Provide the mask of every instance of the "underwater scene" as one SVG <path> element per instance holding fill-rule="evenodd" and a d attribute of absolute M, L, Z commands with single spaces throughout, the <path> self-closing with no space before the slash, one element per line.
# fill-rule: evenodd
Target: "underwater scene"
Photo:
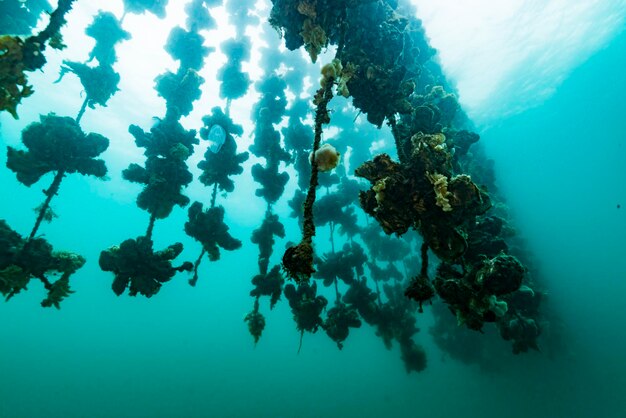
<path fill-rule="evenodd" d="M 626 4 L 626 0 L 437 0 L 0 0 L 0 296 L 0 418 L 75 417 L 256 417 L 607 418 L 626 418 Z"/>

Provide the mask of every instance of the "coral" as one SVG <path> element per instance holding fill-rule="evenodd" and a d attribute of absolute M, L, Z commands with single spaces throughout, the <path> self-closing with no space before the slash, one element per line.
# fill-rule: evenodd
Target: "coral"
<path fill-rule="evenodd" d="M 365 4 L 374 0 L 273 0 L 273 5 L 270 16 L 269 23 L 284 37 L 286 46 L 289 50 L 295 50 L 304 45 L 313 62 L 315 63 L 318 53 L 330 43 L 338 43 L 343 33 L 347 10 L 355 10 Z"/>
<path fill-rule="evenodd" d="M 362 247 L 357 242 L 345 243 L 341 251 L 327 253 L 316 261 L 317 269 L 315 277 L 323 280 L 324 286 L 331 286 L 336 279 L 340 279 L 347 284 L 351 285 L 355 279 L 355 271 L 358 278 L 364 274 L 364 265 L 367 260 L 367 257 Z"/>
<path fill-rule="evenodd" d="M 436 205 L 442 208 L 443 212 L 448 212 L 453 211 L 448 198 L 449 194 L 448 189 L 448 179 L 443 175 L 437 173 L 431 174 L 427 172 L 426 175 L 429 180 L 433 185 L 433 189 L 435 193 L 436 199 Z"/>
<path fill-rule="evenodd" d="M 174 153 L 180 157 L 179 152 L 173 153 L 181 145 L 187 149 L 186 153 L 187 157 L 193 153 L 194 146 L 199 143 L 194 130 L 185 130 L 183 126 L 177 121 L 173 121 L 169 119 L 159 120 L 150 128 L 150 132 L 144 132 L 138 125 L 131 125 L 128 130 L 134 138 L 137 146 L 141 148 L 145 148 L 144 155 L 147 157 L 174 157 Z M 186 159 L 184 155 L 181 156 Z"/>
<path fill-rule="evenodd" d="M 32 86 L 28 85 L 27 78 L 25 74 L 26 68 L 23 53 L 24 43 L 19 37 L 5 36 L 0 36 L 0 55 L 2 58 L 0 61 L 0 111 L 7 110 L 14 118 L 18 119 L 17 108 L 23 98 L 29 97 L 33 92 Z"/>
<path fill-rule="evenodd" d="M 225 6 L 227 13 L 228 13 L 230 22 L 236 27 L 238 35 L 241 35 L 245 30 L 246 26 L 250 25 L 254 25 L 258 23 L 258 17 L 252 13 L 248 4 L 237 0 L 227 0 Z"/>
<path fill-rule="evenodd" d="M 343 67 L 340 60 L 335 58 L 331 62 L 324 65 L 321 69 L 321 73 L 322 77 L 320 81 L 320 85 L 323 89 L 327 85 L 325 84 L 332 83 L 341 76 L 342 71 Z"/>
<path fill-rule="evenodd" d="M 341 59 L 345 66 L 352 65 L 352 75 L 346 83 L 346 87 L 353 98 L 353 104 L 365 114 L 369 122 L 380 127 L 386 118 L 393 117 L 396 113 L 404 114 L 412 112 L 412 107 L 407 98 L 414 92 L 415 84 L 410 75 L 411 68 L 401 60 L 409 46 L 408 36 L 414 29 L 408 25 L 408 20 L 397 15 L 389 5 L 373 4 L 356 8 L 354 12 L 347 15 L 345 35 L 345 46 L 342 52 Z"/>
<path fill-rule="evenodd" d="M 255 194 L 259 197 L 261 197 L 271 204 L 275 203 L 283 194 L 285 187 L 289 180 L 289 174 L 286 172 L 278 172 L 278 165 L 271 165 L 264 167 L 260 164 L 255 164 L 252 168 L 251 173 L 255 181 L 261 184 L 263 186 L 256 190 Z"/>
<path fill-rule="evenodd" d="M 251 241 L 259 246 L 259 254 L 258 258 L 259 270 L 262 274 L 266 274 L 268 269 L 269 260 L 273 252 L 274 236 L 281 238 L 285 238 L 285 230 L 284 226 L 280 221 L 278 215 L 272 213 L 268 210 L 265 214 L 263 221 L 260 227 L 254 230 L 252 234 Z"/>
<path fill-rule="evenodd" d="M 105 66 L 91 67 L 85 64 L 77 62 L 64 61 L 61 69 L 61 73 L 57 83 L 61 80 L 66 73 L 70 72 L 78 76 L 85 90 L 87 105 L 93 109 L 95 104 L 105 107 L 109 99 L 119 90 L 118 85 L 120 81 L 120 75 L 109 66 Z"/>
<path fill-rule="evenodd" d="M 447 131 L 446 136 L 450 141 L 452 143 L 455 150 L 455 158 L 459 158 L 464 156 L 468 153 L 471 146 L 479 141 L 480 138 L 478 134 L 465 130 L 461 130 L 459 131 Z"/>
<path fill-rule="evenodd" d="M 400 344 L 402 360 L 403 360 L 405 364 L 405 368 L 407 373 L 414 372 L 412 371 L 419 372 L 425 370 L 427 363 L 426 354 L 423 348 L 415 343 L 413 340 L 408 340 Z"/>
<path fill-rule="evenodd" d="M 380 310 L 379 306 L 376 302 L 378 298 L 376 294 L 367 286 L 366 280 L 363 276 L 363 278 L 353 281 L 344 295 L 342 299 L 345 303 L 355 308 L 359 314 L 360 317 L 367 323 L 371 325 L 375 324 L 378 320 L 378 315 Z"/>
<path fill-rule="evenodd" d="M 66 23 L 65 16 L 72 8 L 73 0 L 60 0 L 56 8 L 50 15 L 50 20 L 46 28 L 37 34 L 22 40 L 22 38 L 5 35 L 0 35 L 0 86 L 0 111 L 6 110 L 17 120 L 17 107 L 23 98 L 30 96 L 33 92 L 32 86 L 29 86 L 25 72 L 41 69 L 47 61 L 43 54 L 47 41 L 50 46 L 56 49 L 64 48 L 60 31 L 61 27 Z"/>
<path fill-rule="evenodd" d="M 330 223 L 332 229 L 334 230 L 336 226 L 339 226 L 339 232 L 345 235 L 354 236 L 360 232 L 360 227 L 357 223 L 357 216 L 349 196 L 344 194 L 340 190 L 335 193 L 328 194 L 317 200 L 316 201 L 313 210 L 315 218 L 315 226 L 322 226 Z"/>
<path fill-rule="evenodd" d="M 167 218 L 175 205 L 183 207 L 189 203 L 189 198 L 182 193 L 182 188 L 188 185 L 193 179 L 185 161 L 193 151 L 193 145 L 198 142 L 194 131 L 187 131 L 177 122 L 164 120 L 152 127 L 149 133 L 134 125 L 129 126 L 129 132 L 134 136 L 137 146 L 146 148 L 145 155 L 148 157 L 144 167 L 133 163 L 121 173 L 126 180 L 144 185 L 144 190 L 138 195 L 137 204 L 140 208 L 146 210 L 158 219 Z"/>
<path fill-rule="evenodd" d="M 482 286 L 484 290 L 494 295 L 499 296 L 514 292 L 520 288 L 525 272 L 523 267 L 519 261 L 513 256 L 501 253 L 495 257 L 483 262 L 483 266 L 476 274 L 476 280 L 478 284 Z"/>
<path fill-rule="evenodd" d="M 372 279 L 378 282 L 386 282 L 390 280 L 401 280 L 404 278 L 404 274 L 398 269 L 394 263 L 389 262 L 385 268 L 380 267 L 375 262 L 368 261 L 367 263 Z"/>
<path fill-rule="evenodd" d="M 40 116 L 40 122 L 31 123 L 22 131 L 22 142 L 28 151 L 18 150 L 12 147 L 8 147 L 7 160 L 7 167 L 16 173 L 18 180 L 26 186 L 30 186 L 38 181 L 41 177 L 50 172 L 75 173 L 103 178 L 107 175 L 107 171 L 104 161 L 96 158 L 108 148 L 109 140 L 101 135 L 93 133 L 85 134 L 73 118 L 57 116 L 53 114 Z"/>
<path fill-rule="evenodd" d="M 280 198 L 289 179 L 289 173 L 280 171 L 280 162 L 288 163 L 291 159 L 290 154 L 282 148 L 280 134 L 273 125 L 279 123 L 284 114 L 287 103 L 285 92 L 286 84 L 280 77 L 272 75 L 257 83 L 257 88 L 261 93 L 261 97 L 258 103 L 254 106 L 252 116 L 256 123 L 254 134 L 254 142 L 249 149 L 255 156 L 266 159 L 265 167 L 261 164 L 255 164 L 252 168 L 252 175 L 255 181 L 260 183 L 262 187 L 256 190 L 256 195 L 265 199 L 268 204 L 273 204 Z"/>
<path fill-rule="evenodd" d="M 301 14 L 310 18 L 314 19 L 317 17 L 317 13 L 315 9 L 316 5 L 316 1 L 313 1 L 303 0 L 298 3 L 297 7 L 297 11 Z"/>
<path fill-rule="evenodd" d="M 539 350 L 537 343 L 537 339 L 540 334 L 540 328 L 534 319 L 525 317 L 514 317 L 506 321 L 501 321 L 499 326 L 500 332 L 504 340 L 513 340 L 513 353 L 517 354 L 528 351 L 530 349 Z"/>
<path fill-rule="evenodd" d="M 416 191 L 417 187 L 410 185 L 417 180 L 409 174 L 405 174 L 400 165 L 395 162 L 386 154 L 382 154 L 365 163 L 354 171 L 356 176 L 365 178 L 373 184 L 370 191 L 360 193 L 360 203 L 364 210 L 376 218 L 387 234 L 395 233 L 401 235 L 407 232 L 424 210 L 425 200 L 421 193 Z"/>
<path fill-rule="evenodd" d="M 337 345 L 340 350 L 343 348 L 343 344 L 349 335 L 350 328 L 360 328 L 362 324 L 358 316 L 356 309 L 350 307 L 341 301 L 337 301 L 334 307 L 328 310 L 327 319 L 323 322 L 322 326 L 327 334 Z"/>
<path fill-rule="evenodd" d="M 307 51 L 313 63 L 315 63 L 319 54 L 322 50 L 322 49 L 328 45 L 328 39 L 325 30 L 319 25 L 315 23 L 314 19 L 308 19 L 304 20 L 301 32 L 300 33 L 304 42 Z"/>
<path fill-rule="evenodd" d="M 166 100 L 167 104 L 168 119 L 177 120 L 181 117 L 189 114 L 193 109 L 193 102 L 199 99 L 202 93 L 200 87 L 206 81 L 194 69 L 180 70 L 177 73 L 167 72 L 155 78 L 157 93 Z"/>
<path fill-rule="evenodd" d="M 160 289 L 163 283 L 170 281 L 177 272 L 184 271 L 192 271 L 193 263 L 187 262 L 178 267 L 172 266 L 172 261 L 183 251 L 183 245 L 179 243 L 172 244 L 164 250 L 155 252 L 153 248 L 153 241 L 146 237 L 139 237 L 135 239 L 127 239 L 118 246 L 114 246 L 101 252 L 99 260 L 100 269 L 113 272 L 115 276 L 112 286 L 113 291 L 119 296 L 128 288 L 130 296 L 135 296 L 139 293 L 147 297 L 155 295 Z"/>
<path fill-rule="evenodd" d="M 464 235 L 459 229 L 470 224 L 472 219 L 486 211 L 490 206 L 490 201 L 487 195 L 474 184 L 468 176 L 457 176 L 446 185 L 439 176 L 437 189 L 439 196 L 434 192 L 429 170 L 447 170 L 448 157 L 442 140 L 443 136 L 425 136 L 421 135 L 414 143 L 413 157 L 410 163 L 405 165 L 394 162 L 388 155 L 382 154 L 356 169 L 355 174 L 369 180 L 373 188 L 366 192 L 361 192 L 360 199 L 361 205 L 365 211 L 377 219 L 387 234 L 395 233 L 401 235 L 407 232 L 412 227 L 420 231 L 431 249 L 444 260 L 454 260 L 461 256 L 467 247 Z M 456 209 L 453 211 L 442 211 L 441 205 Z M 443 185 L 447 187 L 444 197 Z M 447 204 L 443 198 L 448 199 Z"/>
<path fill-rule="evenodd" d="M 234 100 L 244 96 L 248 90 L 251 82 L 248 74 L 242 71 L 242 61 L 247 61 L 250 57 L 250 40 L 246 37 L 241 40 L 231 39 L 224 42 L 221 46 L 222 51 L 228 58 L 227 62 L 218 72 L 217 77 L 222 83 L 220 89 L 220 97 L 230 100 Z"/>
<path fill-rule="evenodd" d="M 497 319 L 501 318 L 507 313 L 508 309 L 508 304 L 504 301 L 498 300 L 495 295 L 492 295 L 487 298 L 489 305 L 489 311 L 493 312 Z"/>
<path fill-rule="evenodd" d="M 492 258 L 502 252 L 509 253 L 509 248 L 503 236 L 505 235 L 506 222 L 501 217 L 484 215 L 478 218 L 476 224 L 468 226 L 467 235 L 468 249 L 464 256 L 467 261 L 473 264 L 480 261 L 483 256 Z"/>
<path fill-rule="evenodd" d="M 32 30 L 36 25 L 43 11 L 50 12 L 53 8 L 47 0 L 24 0 L 22 1 L 3 1 L 2 6 L 2 14 L 0 14 L 0 33 L 4 34 L 19 35 L 30 35 Z"/>
<path fill-rule="evenodd" d="M 116 44 L 123 41 L 131 39 L 131 34 L 123 29 L 119 20 L 110 12 L 100 11 L 94 18 L 93 22 L 86 28 L 85 33 L 89 36 L 95 39 L 96 43 L 89 55 L 89 60 L 96 58 L 101 66 L 112 66 L 117 60 L 115 49 Z"/>
<path fill-rule="evenodd" d="M 256 344 L 259 340 L 265 327 L 265 319 L 263 315 L 259 311 L 259 303 L 256 299 L 253 311 L 252 311 L 245 316 L 244 321 L 247 322 L 249 331 L 253 337 Z"/>
<path fill-rule="evenodd" d="M 65 273 L 62 277 L 53 283 L 51 285 L 48 291 L 48 295 L 41 303 L 42 307 L 49 307 L 53 306 L 58 309 L 60 309 L 60 303 L 71 294 L 75 292 L 71 289 L 69 285 L 69 274 Z"/>
<path fill-rule="evenodd" d="M 420 274 L 412 279 L 409 285 L 405 291 L 405 295 L 409 298 L 419 303 L 419 311 L 423 312 L 422 304 L 427 301 L 431 300 L 435 295 L 435 289 L 430 281 L 427 276 Z"/>
<path fill-rule="evenodd" d="M 536 337 L 539 333 L 536 304 L 518 296 L 524 270 L 520 262 L 503 252 L 509 250 L 504 236 L 509 229 L 501 219 L 484 215 L 493 205 L 484 185 L 494 192 L 493 162 L 477 163 L 469 149 L 479 139 L 478 135 L 463 129 L 471 125 L 437 63 L 431 60 L 435 52 L 429 45 L 420 21 L 405 13 L 406 9 L 395 1 L 387 2 L 340 0 L 273 0 L 269 23 L 284 37 L 286 48 L 293 50 L 303 46 L 314 61 L 321 50 L 332 43 L 337 46 L 335 61 L 322 67 L 321 89 L 315 95 L 316 114 L 313 156 L 319 147 L 320 127 L 330 119 L 325 107 L 334 87 L 339 95 L 352 96 L 353 106 L 378 128 L 387 120 L 394 138 L 398 161 L 383 153 L 362 164 L 369 152 L 366 146 L 349 145 L 346 138 L 363 136 L 358 128 L 349 128 L 339 134 L 337 149 L 344 154 L 350 146 L 350 156 L 362 159 L 354 174 L 370 181 L 370 189 L 360 193 L 359 202 L 366 213 L 375 218 L 387 234 L 403 235 L 413 228 L 423 237 L 421 271 L 414 275 L 405 294 L 420 304 L 439 294 L 456 314 L 458 320 L 472 329 L 481 329 L 484 322 L 497 322 L 502 335 L 514 342 L 514 351 L 523 351 L 536 345 Z M 287 249 L 282 262 L 288 274 L 300 283 L 315 271 L 312 266 L 315 226 L 330 224 L 332 249 L 334 226 L 342 218 L 349 219 L 348 208 L 332 191 L 341 176 L 319 176 L 317 164 L 312 164 L 311 175 L 307 176 L 302 155 L 306 147 L 299 145 L 298 120 L 294 117 L 286 131 L 286 143 L 293 151 L 301 189 L 309 182 L 308 195 L 298 191 L 290 203 L 294 215 L 301 219 L 303 235 L 300 243 Z M 359 305 L 368 322 L 376 325 L 379 334 L 387 344 L 393 339 L 399 340 L 408 372 L 425 368 L 425 353 L 410 339 L 414 329 L 407 313 L 412 309 L 397 299 L 405 297 L 399 286 L 385 288 L 385 294 L 391 293 L 395 302 L 386 304 L 378 297 L 378 308 L 363 279 L 353 280 L 346 296 Z M 340 253 L 331 252 L 317 262 L 318 275 L 328 284 L 336 283 Z M 428 251 L 443 260 L 433 283 L 428 276 Z M 371 230 L 360 233 L 370 248 L 370 257 L 382 254 Z M 370 262 L 370 273 L 382 281 L 387 271 Z M 329 194 L 314 206 L 317 186 L 326 187 Z M 413 257 L 408 268 L 415 269 L 420 263 Z M 363 137 L 361 142 L 369 144 L 378 138 Z M 389 250 L 384 256 L 394 261 L 394 254 Z M 390 275 L 396 275 L 390 263 L 387 268 Z M 525 318 L 530 320 L 513 322 L 511 318 Z M 472 171 L 472 177 L 462 173 Z"/>
<path fill-rule="evenodd" d="M 146 162 L 145 168 L 137 164 L 132 164 L 122 173 L 125 180 L 145 185 L 137 200 L 137 206 L 147 211 L 158 219 L 163 219 L 169 216 L 175 205 L 183 207 L 189 204 L 189 198 L 182 193 L 182 188 L 188 185 L 192 180 L 192 176 L 184 162 L 179 159 L 156 157 L 149 157 Z"/>
<path fill-rule="evenodd" d="M 190 31 L 209 30 L 214 29 L 216 25 L 214 20 L 207 8 L 221 3 L 221 0 L 193 0 L 185 6 L 185 11 L 187 15 L 186 24 Z"/>
<path fill-rule="evenodd" d="M 185 224 L 185 231 L 188 235 L 201 243 L 208 256 L 211 261 L 217 261 L 220 257 L 219 247 L 230 252 L 240 248 L 242 244 L 240 240 L 236 239 L 229 234 L 229 228 L 224 222 L 224 216 L 225 212 L 223 207 L 217 206 L 203 210 L 203 204 L 199 202 L 194 202 L 188 209 L 188 220 Z"/>
<path fill-rule="evenodd" d="M 317 294 L 317 288 L 316 284 L 300 283 L 297 288 L 292 284 L 288 284 L 284 289 L 284 296 L 288 299 L 296 324 L 298 331 L 315 333 L 324 323 L 321 317 L 321 314 L 328 302 L 326 298 Z"/>
<path fill-rule="evenodd" d="M 428 94 L 423 97 L 424 102 L 433 105 L 435 105 L 439 112 L 439 123 L 444 127 L 450 126 L 453 122 L 457 112 L 459 110 L 460 106 L 456 97 L 454 94 L 446 92 L 443 86 L 437 85 L 439 86 L 433 86 Z"/>
<path fill-rule="evenodd" d="M 337 93 L 342 96 L 348 98 L 350 94 L 347 84 L 355 74 L 356 68 L 352 63 L 348 63 L 344 69 L 343 65 L 339 59 L 335 58 L 329 63 L 323 66 L 321 70 L 322 77 L 320 81 L 321 88 L 323 88 L 329 83 L 335 83 L 337 86 Z"/>
<path fill-rule="evenodd" d="M 60 303 L 73 292 L 69 286 L 69 277 L 85 265 L 85 260 L 81 255 L 65 252 L 55 252 L 50 244 L 42 238 L 25 239 L 11 228 L 4 220 L 0 220 L 0 291 L 8 300 L 25 289 L 32 279 L 37 279 L 41 281 L 48 292 L 46 297 L 42 302 L 42 306 L 60 308 Z M 52 283 L 49 277 L 59 274 L 62 276 Z"/>
<path fill-rule="evenodd" d="M 345 68 L 342 69 L 340 76 L 337 82 L 337 93 L 342 96 L 346 98 L 350 97 L 350 92 L 348 87 L 348 83 L 355 75 L 356 71 L 356 67 L 352 63 L 348 63 Z"/>
<path fill-rule="evenodd" d="M 267 273 L 262 273 L 253 277 L 252 284 L 256 287 L 250 291 L 250 295 L 254 297 L 266 296 L 270 296 L 270 309 L 273 309 L 275 305 L 278 301 L 282 293 L 282 288 L 284 283 L 284 279 L 280 270 L 280 266 L 275 266 Z"/>
<path fill-rule="evenodd" d="M 437 293 L 450 307 L 456 315 L 459 322 L 465 324 L 471 329 L 480 330 L 485 322 L 495 322 L 503 318 L 509 309 L 507 302 L 497 298 L 511 294 L 520 288 L 524 274 L 524 270 L 521 264 L 515 257 L 504 254 L 500 254 L 492 259 L 484 259 L 470 271 L 464 273 L 454 269 L 451 265 L 443 263 L 439 266 L 434 283 Z"/>
<path fill-rule="evenodd" d="M 198 33 L 193 31 L 188 31 L 179 27 L 175 27 L 170 33 L 165 48 L 172 58 L 180 61 L 180 68 L 184 70 L 192 69 L 197 71 L 201 70 L 204 64 L 204 60 L 210 53 L 214 51 L 214 48 L 204 46 L 204 37 Z"/>

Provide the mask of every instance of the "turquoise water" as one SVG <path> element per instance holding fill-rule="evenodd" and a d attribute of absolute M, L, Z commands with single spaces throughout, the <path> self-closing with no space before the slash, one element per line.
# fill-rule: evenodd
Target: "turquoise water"
<path fill-rule="evenodd" d="M 626 33 L 622 33 L 569 75 L 553 96 L 539 106 L 479 128 L 487 155 L 494 160 L 500 190 L 505 197 L 516 229 L 525 242 L 549 292 L 546 303 L 564 324 L 561 344 L 516 357 L 505 342 L 496 341 L 499 354 L 488 370 L 456 361 L 437 348 L 427 330 L 434 322 L 428 308 L 417 318 L 420 331 L 415 337 L 428 353 L 428 368 L 420 373 L 406 374 L 397 345 L 389 352 L 368 325 L 352 331 L 342 351 L 322 332 L 304 335 L 302 350 L 298 354 L 299 336 L 285 297 L 272 312 L 262 301 L 267 324 L 260 342 L 255 346 L 242 319 L 252 306 L 250 278 L 257 273 L 257 249 L 248 238 L 260 221 L 250 199 L 251 181 L 248 171 L 236 179 L 238 188 L 234 195 L 220 201 L 227 209 L 232 234 L 244 241 L 242 250 L 222 253 L 220 262 L 202 264 L 200 283 L 192 289 L 183 274 L 171 281 L 153 298 L 117 296 L 111 291 L 111 274 L 101 272 L 97 262 L 101 250 L 143 233 L 149 219 L 133 202 L 139 187 L 122 183 L 119 170 L 141 158 L 121 120 L 125 120 L 114 99 L 106 110 L 88 111 L 83 124 L 88 131 L 107 124 L 130 149 L 109 164 L 111 180 L 106 183 L 69 175 L 53 205 L 60 218 L 43 226 L 43 234 L 58 248 L 79 252 L 89 261 L 72 279 L 73 293 L 58 310 L 38 307 L 45 292 L 37 282 L 0 307 L 0 417 L 394 417 L 411 416 L 448 417 L 626 417 L 626 360 L 625 304 L 626 278 L 626 78 Z M 27 189 L 17 182 L 13 173 L 3 168 L 0 172 L 0 217 L 21 233 L 30 230 L 35 215 L 31 209 L 42 203 L 41 183 Z M 26 100 L 20 122 L 13 122 L 6 113 L 0 114 L 3 145 L 19 144 L 19 130 L 46 109 L 74 115 L 80 103 L 69 90 L 68 104 L 47 98 L 45 89 L 37 91 L 37 101 L 29 111 Z M 155 226 L 155 247 L 160 248 L 180 239 L 186 247 L 181 259 L 196 259 L 200 246 L 181 232 L 187 210 L 175 209 L 173 215 Z M 294 222 L 288 224 L 287 239 L 277 241 L 274 258 L 277 263 L 287 240 L 297 240 L 299 232 Z M 277 204 L 278 213 L 288 213 L 285 203 Z M 193 191 L 208 201 L 208 191 Z M 0 165 L 4 167 L 7 155 L 0 153 Z"/>

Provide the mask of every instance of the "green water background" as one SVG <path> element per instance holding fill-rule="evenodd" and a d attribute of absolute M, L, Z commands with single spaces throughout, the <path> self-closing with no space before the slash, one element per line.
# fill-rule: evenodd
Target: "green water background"
<path fill-rule="evenodd" d="M 626 331 L 623 324 L 626 317 L 626 96 L 626 36 L 624 32 L 574 72 L 545 104 L 480 129 L 490 158 L 495 158 L 498 182 L 510 205 L 515 225 L 528 244 L 549 287 L 549 302 L 567 323 L 567 348 L 551 360 L 544 352 L 519 356 L 507 355 L 491 373 L 452 361 L 434 346 L 426 330 L 432 320 L 428 311 L 417 319 L 422 330 L 415 338 L 426 347 L 430 364 L 424 373 L 406 375 L 397 348 L 389 352 L 368 326 L 352 332 L 342 352 L 324 334 L 305 335 L 302 352 L 297 355 L 298 335 L 285 300 L 270 313 L 266 301 L 262 306 L 268 323 L 260 343 L 255 347 L 242 319 L 252 306 L 250 278 L 256 271 L 257 248 L 248 241 L 251 230 L 261 219 L 232 219 L 234 235 L 245 241 L 243 250 L 224 255 L 219 263 L 204 263 L 198 288 L 190 288 L 184 276 L 177 277 L 152 299 L 116 297 L 110 289 L 112 277 L 97 268 L 98 252 L 125 239 L 140 235 L 147 225 L 147 214 L 95 181 L 69 176 L 52 206 L 62 216 L 42 230 L 56 248 L 81 252 L 89 261 L 71 282 L 76 293 L 64 302 L 60 311 L 38 307 L 44 293 L 37 282 L 6 304 L 0 302 L 0 417 L 395 417 L 411 416 L 446 417 L 622 417 L 626 416 Z M 45 181 L 28 189 L 18 184 L 11 172 L 3 168 L 0 172 L 0 215 L 22 234 L 30 230 L 35 215 L 29 209 L 41 203 Z M 200 249 L 180 231 L 186 211 L 178 209 L 172 217 L 157 224 L 154 237 L 157 249 L 181 239 L 187 247 L 181 259 L 194 259 Z M 3 113 L 3 144 L 15 145 L 19 139 Z M 87 113 L 85 121 L 113 113 Z M 125 161 L 108 165 L 115 171 L 129 162 Z M 276 246 L 275 262 L 285 243 L 281 240 Z M 291 223 L 288 239 L 298 235 Z M 252 182 L 245 173 L 237 182 Z M 2 167 L 7 155 L 0 153 Z M 131 137 L 122 131 L 132 148 Z"/>

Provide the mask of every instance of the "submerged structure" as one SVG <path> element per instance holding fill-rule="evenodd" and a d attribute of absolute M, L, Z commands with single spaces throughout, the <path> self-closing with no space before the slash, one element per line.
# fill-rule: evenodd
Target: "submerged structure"
<path fill-rule="evenodd" d="M 180 121 L 202 103 L 203 68 L 214 49 L 204 45 L 206 31 L 216 28 L 210 10 L 223 4 L 220 0 L 192 0 L 186 4 L 186 27 L 174 27 L 164 48 L 178 64 L 177 72 L 167 71 L 155 79 L 157 93 L 166 103 L 166 111 L 148 131 L 131 124 L 128 137 L 144 151 L 145 161 L 130 164 L 123 172 L 124 179 L 142 186 L 136 205 L 148 213 L 145 232 L 101 251 L 98 264 L 110 277 L 112 290 L 119 295 L 152 297 L 166 290 L 166 283 L 187 272 L 192 286 L 203 280 L 199 268 L 205 258 L 217 263 L 222 251 L 237 251 L 245 238 L 231 235 L 225 208 L 218 203 L 238 186 L 234 176 L 251 177 L 259 185 L 255 193 L 266 209 L 249 238 L 258 248 L 258 273 L 251 277 L 252 309 L 244 319 L 256 344 L 268 323 L 261 298 L 268 297 L 270 311 L 278 302 L 288 303 L 302 344 L 303 334 L 322 331 L 341 348 L 349 342 L 350 329 L 369 325 L 389 349 L 396 340 L 408 373 L 426 368 L 426 354 L 418 339 L 420 314 L 432 307 L 436 325 L 430 330 L 439 348 L 470 362 L 472 355 L 460 352 L 459 326 L 478 332 L 493 325 L 516 354 L 538 348 L 538 340 L 547 317 L 541 312 L 542 288 L 517 245 L 502 199 L 497 192 L 493 165 L 480 150 L 478 136 L 459 104 L 454 89 L 443 74 L 420 21 L 408 3 L 397 0 L 272 0 L 268 17 L 252 13 L 244 1 L 227 0 L 224 5 L 236 34 L 219 47 L 228 60 L 217 72 L 224 106 L 207 108 L 198 131 L 186 129 Z M 60 193 L 62 179 L 73 173 L 105 178 L 108 139 L 96 133 L 84 133 L 79 123 L 86 110 L 105 105 L 117 91 L 120 78 L 113 67 L 119 42 L 133 42 L 121 19 L 108 12 L 99 12 L 84 33 L 96 42 L 85 62 L 64 61 L 59 82 L 74 73 L 81 81 L 85 94 L 76 117 L 45 114 L 22 131 L 23 149 L 8 148 L 7 166 L 27 188 L 49 174 L 53 176 L 28 237 L 0 220 L 0 291 L 8 300 L 26 289 L 33 279 L 41 281 L 49 293 L 41 305 L 58 307 L 71 293 L 70 276 L 78 273 L 86 260 L 77 254 L 56 251 L 39 233 L 43 221 L 52 221 L 51 200 Z M 61 29 L 73 2 L 61 0 L 41 33 L 24 37 L 46 5 L 15 0 L 0 24 L 0 109 L 16 118 L 34 90 L 28 83 L 27 72 L 44 67 L 46 47 L 62 48 Z M 185 207 L 188 219 L 179 229 L 199 244 L 197 259 L 176 261 L 184 249 L 180 241 L 159 249 L 153 244 L 159 221 Z M 261 25 L 274 32 L 260 51 L 263 76 L 254 83 L 242 64 L 250 60 L 252 44 L 245 27 Z M 241 151 L 242 125 L 231 117 L 231 103 L 242 98 L 254 88 L 259 98 L 250 108 L 253 142 L 247 151 Z M 191 202 L 184 189 L 195 179 L 187 163 L 202 140 L 210 144 L 198 165 L 200 182 L 207 187 L 206 200 Z M 126 12 L 165 15 L 166 1 L 124 1 Z M 279 199 L 289 199 L 290 217 L 275 208 Z M 284 251 L 275 247 L 277 237 L 292 241 Z M 285 224 L 298 220 L 300 237 Z M 298 185 L 293 196 L 284 196 L 291 182 Z M 383 139 L 385 145 L 373 152 L 372 144 Z M 302 82 L 313 73 L 312 88 Z M 245 166 L 251 155 L 259 162 Z M 332 127 L 335 133 L 331 138 L 324 134 Z M 312 64 L 324 59 L 320 69 Z M 280 53 L 283 46 L 294 53 Z"/>

